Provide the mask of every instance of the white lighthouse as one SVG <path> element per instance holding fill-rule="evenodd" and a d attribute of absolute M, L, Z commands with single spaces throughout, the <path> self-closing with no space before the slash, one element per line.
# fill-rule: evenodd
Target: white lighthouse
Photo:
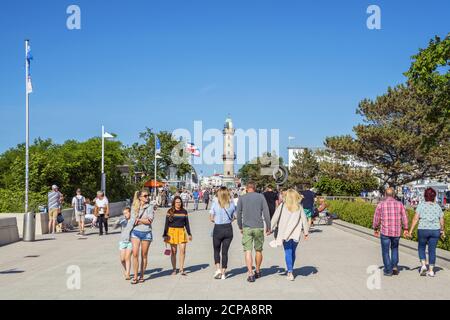
<path fill-rule="evenodd" d="M 236 157 L 234 150 L 234 135 L 235 131 L 232 120 L 229 115 L 225 122 L 223 133 L 224 139 L 224 143 L 223 163 L 224 167 L 223 178 L 223 185 L 230 187 L 234 187 L 235 183 L 234 164 Z"/>

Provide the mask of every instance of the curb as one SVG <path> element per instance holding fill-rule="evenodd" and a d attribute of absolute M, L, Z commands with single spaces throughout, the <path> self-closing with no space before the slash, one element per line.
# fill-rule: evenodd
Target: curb
<path fill-rule="evenodd" d="M 341 230 L 348 232 L 366 239 L 371 241 L 379 243 L 379 239 L 373 235 L 373 230 L 371 229 L 356 225 L 337 219 L 332 221 L 332 226 Z M 417 242 L 409 240 L 402 238 L 399 245 L 399 252 L 406 253 L 417 257 Z M 437 248 L 436 251 L 437 265 L 445 268 L 450 270 L 450 252 Z"/>

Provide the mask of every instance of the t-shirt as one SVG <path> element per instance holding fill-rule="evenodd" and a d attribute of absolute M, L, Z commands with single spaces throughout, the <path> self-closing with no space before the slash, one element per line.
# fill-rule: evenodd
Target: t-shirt
<path fill-rule="evenodd" d="M 304 198 L 303 197 L 302 205 L 304 209 L 308 209 L 312 211 L 314 210 L 314 200 L 316 196 L 316 194 L 310 190 L 304 190 L 306 191 L 301 191 L 301 195 L 302 194 Z"/>
<path fill-rule="evenodd" d="M 210 214 L 214 216 L 215 225 L 216 224 L 227 224 L 232 223 L 233 220 L 235 216 L 236 206 L 235 208 L 234 202 L 230 202 L 229 206 L 226 208 L 221 208 L 218 202 L 214 202 L 210 211 Z"/>
<path fill-rule="evenodd" d="M 104 199 L 95 199 L 95 203 L 96 205 L 99 209 L 99 214 L 101 215 L 105 214 L 106 208 L 106 207 L 109 203 L 108 199 L 105 197 L 102 198 Z"/>
<path fill-rule="evenodd" d="M 193 198 L 195 199 L 199 199 L 199 192 L 195 191 L 193 193 Z"/>
<path fill-rule="evenodd" d="M 264 192 L 263 194 L 267 202 L 269 209 L 270 216 L 272 217 L 276 209 L 276 202 L 278 199 L 278 194 L 272 191 L 266 191 L 268 192 Z"/>
<path fill-rule="evenodd" d="M 72 206 L 74 206 L 75 210 L 78 212 L 84 212 L 85 208 L 85 199 L 83 196 L 79 195 L 73 197 L 72 202 Z"/>
<path fill-rule="evenodd" d="M 60 192 L 56 191 L 52 191 L 48 193 L 48 209 L 56 209 L 60 208 L 60 199 L 61 195 Z"/>
<path fill-rule="evenodd" d="M 172 218 L 172 221 L 170 221 L 170 217 L 169 213 L 167 213 L 165 223 L 164 232 L 163 236 L 167 236 L 169 228 L 185 228 L 186 231 L 188 235 L 191 235 L 190 225 L 189 223 L 188 212 L 184 209 L 180 209 L 182 210 L 175 210 L 174 214 Z"/>
<path fill-rule="evenodd" d="M 416 207 L 416 212 L 419 216 L 419 220 L 418 229 L 436 230 L 440 230 L 440 219 L 443 215 L 443 212 L 441 208 L 437 203 L 431 202 L 422 202 Z"/>

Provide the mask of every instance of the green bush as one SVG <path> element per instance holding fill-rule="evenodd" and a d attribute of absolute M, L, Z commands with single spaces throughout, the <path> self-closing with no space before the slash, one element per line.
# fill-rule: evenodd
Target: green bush
<path fill-rule="evenodd" d="M 361 201 L 354 201 L 333 200 L 329 201 L 329 211 L 332 213 L 336 213 L 341 220 L 354 224 L 368 228 L 372 228 L 372 222 L 376 206 L 372 204 Z M 445 250 L 450 250 L 450 211 L 446 211 L 444 216 L 445 222 L 445 231 L 446 237 L 444 241 L 440 240 L 438 244 L 438 247 Z M 408 208 L 407 213 L 409 220 L 409 227 L 414 216 L 414 211 Z M 417 241 L 417 226 L 415 231 L 414 231 L 412 240 Z"/>
<path fill-rule="evenodd" d="M 20 190 L 13 191 L 15 190 L 0 189 L 0 213 L 19 213 L 24 212 L 24 206 L 25 192 Z M 47 205 L 47 193 L 43 193 L 29 192 L 29 211 L 33 210 L 34 212 L 38 212 L 38 205 Z"/>

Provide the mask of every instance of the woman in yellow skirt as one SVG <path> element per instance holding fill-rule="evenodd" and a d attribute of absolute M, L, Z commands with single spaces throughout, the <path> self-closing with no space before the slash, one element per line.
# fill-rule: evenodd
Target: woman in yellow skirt
<path fill-rule="evenodd" d="M 186 245 L 188 241 L 192 241 L 192 238 L 187 211 L 183 207 L 183 203 L 180 196 L 175 196 L 172 202 L 172 206 L 167 213 L 163 237 L 165 242 L 171 245 L 171 261 L 173 269 L 172 275 L 177 275 L 176 260 L 177 251 L 179 246 L 180 252 L 180 274 L 185 276 L 184 266 L 186 251 Z"/>

